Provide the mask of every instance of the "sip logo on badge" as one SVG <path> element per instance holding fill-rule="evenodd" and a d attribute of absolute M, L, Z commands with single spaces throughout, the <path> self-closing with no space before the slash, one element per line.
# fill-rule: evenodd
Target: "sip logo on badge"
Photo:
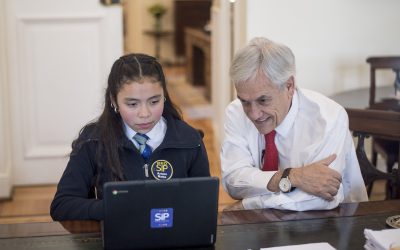
<path fill-rule="evenodd" d="M 153 208 L 155 209 L 151 209 L 150 218 L 150 224 L 151 228 L 171 228 L 173 225 L 173 208 Z"/>
<path fill-rule="evenodd" d="M 169 180 L 173 175 L 173 168 L 170 162 L 169 162 L 165 160 L 158 160 L 154 162 L 151 167 L 151 172 L 154 178 L 158 180 Z"/>

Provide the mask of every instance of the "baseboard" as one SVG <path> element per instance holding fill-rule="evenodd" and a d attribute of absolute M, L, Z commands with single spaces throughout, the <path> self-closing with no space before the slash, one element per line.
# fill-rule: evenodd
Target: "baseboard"
<path fill-rule="evenodd" d="M 11 197 L 12 186 L 11 183 L 11 176 L 9 175 L 0 175 L 0 199 L 7 199 Z"/>

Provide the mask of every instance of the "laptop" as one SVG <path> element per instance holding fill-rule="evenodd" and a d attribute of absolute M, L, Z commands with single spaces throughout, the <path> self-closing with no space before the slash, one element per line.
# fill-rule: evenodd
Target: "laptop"
<path fill-rule="evenodd" d="M 105 183 L 103 191 L 104 207 L 104 219 L 101 223 L 102 227 L 103 247 L 107 249 L 152 249 L 169 248 L 212 246 L 216 240 L 216 235 L 218 208 L 219 179 L 215 177 L 194 177 L 190 178 L 163 180 L 149 180 L 114 182 Z"/>

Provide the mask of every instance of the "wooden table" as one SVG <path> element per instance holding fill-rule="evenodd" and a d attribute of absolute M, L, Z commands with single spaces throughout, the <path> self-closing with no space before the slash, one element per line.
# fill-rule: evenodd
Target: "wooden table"
<path fill-rule="evenodd" d="M 144 34 L 154 37 L 155 41 L 155 57 L 160 60 L 161 60 L 160 55 L 161 44 L 161 40 L 164 36 L 165 37 L 172 35 L 173 33 L 172 31 L 160 30 L 147 30 L 143 32 L 145 33 Z"/>
<path fill-rule="evenodd" d="M 385 99 L 381 99 L 380 102 L 375 103 L 370 106 L 369 109 L 380 110 L 391 111 L 400 112 L 400 100 L 395 98 L 383 98 Z"/>
<path fill-rule="evenodd" d="M 227 249 L 231 250 L 240 249 L 258 249 L 265 247 L 322 242 L 327 242 L 337 249 L 362 249 L 365 243 L 364 230 L 366 228 L 377 230 L 388 228 L 385 222 L 387 217 L 400 214 L 400 200 L 381 201 L 341 204 L 338 208 L 327 211 L 318 211 L 298 212 L 270 209 L 221 212 L 218 219 L 217 241 L 214 247 L 209 249 Z M 7 224 L 0 225 L 0 249 L 4 250 L 29 249 L 102 249 L 100 227 L 98 222 L 90 221 L 75 221 L 62 223 L 57 222 L 47 223 Z"/>

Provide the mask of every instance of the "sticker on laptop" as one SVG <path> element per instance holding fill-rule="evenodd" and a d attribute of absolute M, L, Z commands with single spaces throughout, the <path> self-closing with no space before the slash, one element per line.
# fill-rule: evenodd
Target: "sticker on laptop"
<path fill-rule="evenodd" d="M 150 210 L 150 224 L 151 228 L 171 228 L 173 225 L 173 208 L 155 208 Z"/>
<path fill-rule="evenodd" d="M 156 160 L 151 166 L 151 172 L 154 178 L 158 180 L 170 180 L 173 175 L 173 168 L 171 164 L 168 161 L 164 160 Z"/>

